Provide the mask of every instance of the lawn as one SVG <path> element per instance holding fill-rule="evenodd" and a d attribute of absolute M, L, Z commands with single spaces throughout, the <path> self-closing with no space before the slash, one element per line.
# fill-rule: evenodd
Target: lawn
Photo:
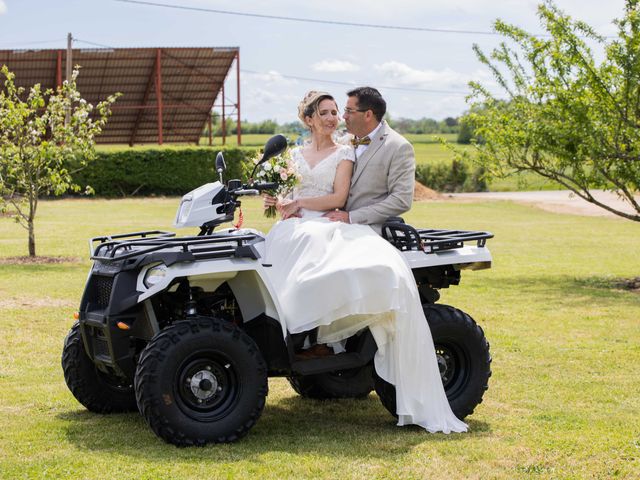
<path fill-rule="evenodd" d="M 443 291 L 442 301 L 466 310 L 482 325 L 492 346 L 493 374 L 485 400 L 467 420 L 471 430 L 468 434 L 429 434 L 416 428 L 398 428 L 373 393 L 365 401 L 312 401 L 299 398 L 283 379 L 272 379 L 265 412 L 246 438 L 237 444 L 178 449 L 157 439 L 138 414 L 102 416 L 86 412 L 65 387 L 60 366 L 61 346 L 80 298 L 89 265 L 87 238 L 101 234 L 170 227 L 177 201 L 174 197 L 153 199 L 44 201 L 41 205 L 37 225 L 38 248 L 41 255 L 68 257 L 64 263 L 21 265 L 6 262 L 7 257 L 25 254 L 25 233 L 7 217 L 0 220 L 0 478 L 156 479 L 161 478 L 424 478 L 531 479 L 636 478 L 640 477 L 640 370 L 640 294 L 608 288 L 610 278 L 640 276 L 640 232 L 638 224 L 618 219 L 560 215 L 506 202 L 468 203 L 418 202 L 406 217 L 409 222 L 426 227 L 488 229 L 497 235 L 488 242 L 494 257 L 494 269 L 464 273 L 461 285 Z M 271 222 L 262 217 L 257 199 L 244 202 L 245 224 L 267 230 Z"/>

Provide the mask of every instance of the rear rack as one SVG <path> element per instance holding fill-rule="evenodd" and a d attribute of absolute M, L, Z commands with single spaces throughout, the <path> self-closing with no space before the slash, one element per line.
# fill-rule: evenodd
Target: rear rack
<path fill-rule="evenodd" d="M 461 248 L 464 246 L 464 242 L 475 241 L 478 247 L 484 247 L 487 239 L 493 238 L 493 233 L 482 231 L 448 230 L 426 229 L 416 229 L 408 224 L 397 222 L 388 222 L 383 225 L 382 230 L 382 236 L 397 248 L 402 251 L 421 250 L 428 254 L 446 250 Z"/>
<path fill-rule="evenodd" d="M 175 250 L 179 257 L 179 261 L 192 261 L 206 259 L 230 257 L 246 257 L 258 259 L 259 255 L 249 242 L 254 240 L 258 237 L 252 234 L 175 237 L 175 233 L 162 231 L 146 231 L 102 237 L 95 237 L 90 240 L 91 259 L 107 262 L 120 261 L 164 250 Z M 94 251 L 94 242 L 101 242 L 96 246 Z"/>

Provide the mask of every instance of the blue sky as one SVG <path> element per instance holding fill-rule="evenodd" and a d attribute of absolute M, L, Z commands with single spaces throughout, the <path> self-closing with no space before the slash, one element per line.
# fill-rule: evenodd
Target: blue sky
<path fill-rule="evenodd" d="M 379 87 L 386 97 L 391 116 L 412 118 L 429 117 L 440 119 L 461 114 L 466 109 L 465 96 L 468 81 L 472 79 L 491 85 L 491 75 L 479 64 L 472 51 L 472 44 L 477 43 L 487 52 L 500 40 L 495 35 L 406 31 L 308 23 L 164 8 L 109 0 L 0 0 L 0 49 L 25 48 L 65 48 L 67 31 L 77 39 L 73 48 L 93 48 L 92 43 L 114 47 L 202 46 L 239 46 L 240 50 L 242 118 L 254 121 L 272 118 L 281 122 L 295 120 L 297 102 L 309 88 L 332 91 L 343 107 L 346 91 L 352 86 L 367 84 Z M 541 32 L 535 10 L 539 2 L 524 0 L 325 0 L 321 1 L 273 0 L 269 2 L 253 0 L 152 0 L 156 3 L 257 14 L 370 24 L 481 32 L 490 32 L 492 23 L 497 17 L 533 32 Z M 559 0 L 555 3 L 567 13 L 590 24 L 602 35 L 616 34 L 611 21 L 623 14 L 624 0 Z M 233 93 L 235 81 L 228 85 Z"/>

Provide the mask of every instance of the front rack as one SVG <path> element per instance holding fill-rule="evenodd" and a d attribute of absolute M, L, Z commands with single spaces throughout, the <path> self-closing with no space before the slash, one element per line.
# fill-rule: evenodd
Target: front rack
<path fill-rule="evenodd" d="M 230 257 L 246 257 L 257 259 L 259 255 L 249 242 L 254 240 L 258 237 L 252 234 L 234 235 L 175 237 L 175 233 L 160 231 L 146 231 L 103 237 L 95 237 L 90 240 L 91 259 L 108 262 L 125 260 L 164 250 L 174 250 L 180 261 L 192 261 L 206 259 Z M 94 242 L 100 242 L 94 250 Z"/>
<path fill-rule="evenodd" d="M 399 222 L 386 222 L 382 228 L 382 236 L 397 248 L 402 251 L 421 250 L 427 253 L 432 253 L 464 247 L 464 242 L 475 241 L 478 247 L 485 247 L 487 239 L 493 238 L 493 234 L 489 232 L 481 231 L 447 230 L 427 229 L 417 229 L 407 224 Z"/>

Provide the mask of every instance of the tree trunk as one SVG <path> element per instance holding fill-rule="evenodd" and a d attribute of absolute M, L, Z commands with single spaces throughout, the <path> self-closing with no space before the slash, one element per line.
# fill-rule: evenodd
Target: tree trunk
<path fill-rule="evenodd" d="M 31 257 L 36 257 L 35 241 L 34 224 L 33 219 L 29 219 L 28 224 L 28 242 L 29 256 Z"/>

